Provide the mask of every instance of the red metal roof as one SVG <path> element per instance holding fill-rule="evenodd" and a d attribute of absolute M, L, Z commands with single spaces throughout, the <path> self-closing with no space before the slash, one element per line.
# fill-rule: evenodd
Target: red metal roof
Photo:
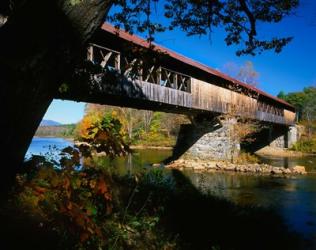
<path fill-rule="evenodd" d="M 285 101 L 267 93 L 255 87 L 248 84 L 242 82 L 212 68 L 182 55 L 164 47 L 156 44 L 154 44 L 154 49 L 161 52 L 165 53 L 169 56 L 175 59 L 185 63 L 193 67 L 226 80 L 236 85 L 242 86 L 270 99 L 274 100 L 285 105 L 289 107 L 294 108 L 295 107 Z M 150 48 L 150 43 L 139 36 L 133 35 L 125 31 L 116 29 L 115 27 L 108 23 L 104 23 L 101 28 L 103 30 L 116 35 L 125 40 L 146 48 Z"/>

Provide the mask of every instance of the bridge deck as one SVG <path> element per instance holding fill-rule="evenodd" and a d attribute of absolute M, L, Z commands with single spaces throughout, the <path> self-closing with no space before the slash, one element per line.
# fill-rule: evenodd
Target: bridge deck
<path fill-rule="evenodd" d="M 156 63 L 146 64 L 139 58 L 130 55 L 130 51 L 126 51 L 126 47 L 136 46 L 140 48 L 146 48 L 150 46 L 145 40 L 122 31 L 118 32 L 110 25 L 105 24 L 88 49 L 88 59 L 94 63 L 100 65 L 110 73 L 120 77 L 108 77 L 106 81 L 101 80 L 102 76 L 95 76 L 93 83 L 87 84 L 84 91 L 78 91 L 74 88 L 70 91 L 59 96 L 61 98 L 105 104 L 117 105 L 142 109 L 160 110 L 168 112 L 183 113 L 200 113 L 204 112 L 219 113 L 230 113 L 262 121 L 287 125 L 293 124 L 295 120 L 295 108 L 287 103 L 258 89 L 229 77 L 204 65 L 200 64 L 167 49 L 156 45 L 152 49 L 163 53 L 163 58 Z M 136 77 L 132 77 L 134 68 L 138 70 Z"/>

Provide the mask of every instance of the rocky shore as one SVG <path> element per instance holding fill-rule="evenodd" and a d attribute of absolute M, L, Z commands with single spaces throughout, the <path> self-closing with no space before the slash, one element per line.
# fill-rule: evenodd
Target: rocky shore
<path fill-rule="evenodd" d="M 252 173 L 272 175 L 282 175 L 301 174 L 305 174 L 307 173 L 304 166 L 297 166 L 288 168 L 280 167 L 276 167 L 266 164 L 251 163 L 247 164 L 234 164 L 229 162 L 221 161 L 223 162 L 213 161 L 202 161 L 186 160 L 180 159 L 175 161 L 174 161 L 165 166 L 166 168 L 183 170 L 186 169 L 191 169 L 197 171 L 213 172 L 220 171 L 230 171 L 248 173 Z"/>

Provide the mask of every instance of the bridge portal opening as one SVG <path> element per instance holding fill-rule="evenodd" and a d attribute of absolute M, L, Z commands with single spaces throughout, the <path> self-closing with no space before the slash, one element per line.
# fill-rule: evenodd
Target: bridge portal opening
<path fill-rule="evenodd" d="M 106 116 L 111 116 L 117 118 L 122 124 L 121 132 L 136 154 L 130 156 L 124 160 L 120 159 L 118 164 L 125 162 L 129 168 L 133 165 L 148 164 L 160 162 L 171 156 L 173 147 L 176 143 L 179 131 L 182 124 L 189 124 L 190 122 L 186 115 L 169 113 L 159 111 L 143 110 L 124 107 L 69 101 L 64 101 L 55 99 L 50 106 L 36 132 L 25 157 L 28 158 L 33 154 L 52 154 L 52 151 L 59 152 L 62 148 L 76 144 L 80 144 L 84 137 L 88 136 L 88 128 L 94 123 Z"/>
<path fill-rule="evenodd" d="M 173 160 L 185 156 L 201 159 L 224 160 L 230 160 L 230 152 L 242 150 L 249 151 L 253 153 L 266 146 L 289 147 L 287 140 L 287 127 L 280 125 L 274 125 L 266 129 L 260 130 L 253 135 L 254 140 L 246 144 L 237 142 L 231 134 L 235 125 L 230 121 L 220 120 L 221 114 L 217 113 L 199 113 L 184 113 L 175 106 L 169 109 L 159 104 L 144 106 L 148 110 L 131 108 L 136 106 L 120 96 L 115 103 L 105 97 L 102 102 L 114 103 L 114 106 L 80 102 L 54 100 L 45 115 L 35 134 L 26 156 L 33 154 L 43 154 L 50 153 L 51 148 L 59 150 L 65 147 L 79 143 L 89 136 L 89 127 L 106 117 L 116 118 L 121 124 L 120 132 L 125 140 L 140 156 L 137 160 L 125 159 L 129 167 L 140 162 L 153 163 L 162 161 L 166 158 Z"/>

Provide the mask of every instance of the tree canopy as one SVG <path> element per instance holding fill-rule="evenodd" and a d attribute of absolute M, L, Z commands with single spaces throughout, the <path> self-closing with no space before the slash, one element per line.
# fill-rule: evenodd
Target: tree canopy
<path fill-rule="evenodd" d="M 243 45 L 236 52 L 237 55 L 249 54 L 254 55 L 265 50 L 273 50 L 278 54 L 284 46 L 292 40 L 292 37 L 280 37 L 274 36 L 268 39 L 261 39 L 258 33 L 258 23 L 278 23 L 285 17 L 291 14 L 299 4 L 299 0 L 254 0 L 250 1 L 244 0 L 166 0 L 162 1 L 156 0 L 116 0 L 108 1 L 104 0 L 100 2 L 107 2 L 110 7 L 112 6 L 114 10 L 112 15 L 108 16 L 108 20 L 130 32 L 147 32 L 148 40 L 153 41 L 155 33 L 170 29 L 178 28 L 185 32 L 190 36 L 195 35 L 204 35 L 209 34 L 216 28 L 221 27 L 226 33 L 225 42 L 228 46 L 233 45 Z M 20 11 L 26 3 L 32 1 L 9 0 L 3 0 L 0 5 L 0 27 L 9 19 Z M 64 4 L 73 5 L 85 4 L 89 0 L 55 0 L 56 4 L 60 6 Z M 165 20 L 160 18 L 154 18 L 153 15 L 158 12 L 166 18 Z"/>
<path fill-rule="evenodd" d="M 240 66 L 232 62 L 229 62 L 224 65 L 223 69 L 224 73 L 226 73 L 232 77 L 237 79 L 243 82 L 251 85 L 257 87 L 259 83 L 258 84 L 258 79 L 260 75 L 256 70 L 253 63 L 251 61 L 247 61 L 242 65 Z"/>
<path fill-rule="evenodd" d="M 291 104 L 296 107 L 299 121 L 300 120 L 305 119 L 303 120 L 314 121 L 316 120 L 316 87 L 310 86 L 312 87 L 307 87 L 302 90 L 304 91 L 294 92 L 293 92 L 286 94 L 282 90 L 277 96 L 282 99 L 283 99 Z"/>
<path fill-rule="evenodd" d="M 226 33 L 225 42 L 228 46 L 233 45 L 244 45 L 236 51 L 237 55 L 249 54 L 254 55 L 265 50 L 273 50 L 278 54 L 284 46 L 292 40 L 292 37 L 273 37 L 269 39 L 261 39 L 257 31 L 258 23 L 278 23 L 286 16 L 290 15 L 299 4 L 299 0 L 254 0 L 250 1 L 244 0 L 203 0 L 199 1 L 189 0 L 167 0 L 163 1 L 153 0 L 137 0 L 129 1 L 119 0 L 114 2 L 118 9 L 108 19 L 115 23 L 118 27 L 123 26 L 128 32 L 148 32 L 148 38 L 151 42 L 154 38 L 154 33 L 163 31 L 169 29 L 179 28 L 188 34 L 188 36 L 210 34 L 216 28 L 221 27 Z M 169 21 L 153 21 L 152 14 L 158 12 L 157 7 L 161 7 L 163 14 Z M 161 6 L 161 2 L 165 3 Z"/>

